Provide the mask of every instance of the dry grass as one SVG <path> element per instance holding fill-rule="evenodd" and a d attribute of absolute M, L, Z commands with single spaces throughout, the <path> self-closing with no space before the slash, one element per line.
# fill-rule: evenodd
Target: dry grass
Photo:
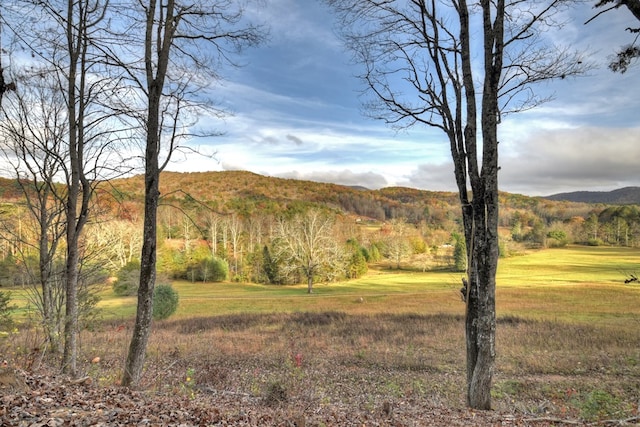
<path fill-rule="evenodd" d="M 366 411 L 379 410 L 386 401 L 403 408 L 439 406 L 462 409 L 465 405 L 465 375 L 463 313 L 464 307 L 457 293 L 459 278 L 451 273 L 427 273 L 375 271 L 359 281 L 317 286 L 315 296 L 304 295 L 304 289 L 235 284 L 203 285 L 178 282 L 182 306 L 174 319 L 156 323 L 150 340 L 142 389 L 185 396 L 232 396 L 298 412 L 333 405 L 347 405 Z M 580 248 L 548 251 L 502 262 L 497 291 L 497 359 L 493 391 L 495 409 L 535 416 L 590 420 L 621 419 L 638 416 L 640 397 L 640 287 L 621 284 L 623 275 L 637 260 L 637 253 L 624 249 L 597 249 L 597 253 Z M 119 381 L 134 323 L 126 311 L 119 311 L 93 331 L 83 331 L 81 339 L 81 368 L 99 384 L 110 385 Z M 5 357 L 26 370 L 56 365 L 41 347 L 42 339 L 29 329 L 9 338 Z M 107 309 L 117 306 L 117 299 L 105 301 Z M 89 363 L 96 355 L 102 360 L 97 364 Z M 564 263 L 560 266 L 549 266 L 554 260 Z M 576 272 L 590 271 L 584 278 Z"/>
<path fill-rule="evenodd" d="M 402 405 L 443 405 L 454 408 L 464 408 L 465 374 L 463 316 L 448 314 L 423 315 L 411 314 L 346 314 L 342 312 L 302 312 L 298 313 L 242 314 L 171 320 L 156 323 L 148 349 L 147 365 L 142 385 L 144 389 L 166 393 L 222 395 L 226 393 L 258 399 L 266 405 L 288 405 L 300 409 L 333 404 L 348 405 L 373 410 L 390 401 Z M 637 414 L 640 391 L 640 337 L 633 324 L 628 328 L 526 319 L 514 316 L 499 318 L 497 343 L 498 355 L 494 389 L 494 407 L 504 411 L 587 419 L 624 418 Z M 116 383 L 123 365 L 132 325 L 106 321 L 99 331 L 82 333 L 83 367 L 98 383 L 108 385 Z M 19 363 L 28 364 L 29 354 L 22 345 L 14 356 Z M 102 359 L 98 365 L 89 363 L 96 355 Z"/>

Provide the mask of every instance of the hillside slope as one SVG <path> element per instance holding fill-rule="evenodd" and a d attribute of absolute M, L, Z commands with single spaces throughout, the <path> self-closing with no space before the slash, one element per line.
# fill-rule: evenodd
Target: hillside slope
<path fill-rule="evenodd" d="M 264 176 L 244 171 L 224 171 L 222 172 L 200 172 L 188 173 L 164 172 L 161 177 L 160 190 L 163 203 L 173 203 L 194 200 L 220 212 L 277 212 L 299 204 L 317 204 L 349 213 L 378 220 L 400 216 L 415 219 L 422 218 L 426 206 L 436 206 L 442 209 L 458 209 L 456 193 L 427 191 L 396 187 L 377 190 L 369 190 L 334 184 Z M 132 177 L 111 181 L 112 190 L 118 200 L 142 201 L 144 186 L 143 176 L 139 175 Z"/>

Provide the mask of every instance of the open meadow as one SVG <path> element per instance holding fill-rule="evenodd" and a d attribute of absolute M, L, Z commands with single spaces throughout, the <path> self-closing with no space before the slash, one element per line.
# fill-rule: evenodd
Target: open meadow
<path fill-rule="evenodd" d="M 372 269 L 362 278 L 344 283 L 316 284 L 312 295 L 305 294 L 306 286 L 270 286 L 236 283 L 173 283 L 181 298 L 178 312 L 168 320 L 156 322 L 148 349 L 147 364 L 141 389 L 156 396 L 174 396 L 209 410 L 206 421 L 212 425 L 446 425 L 558 425 L 564 421 L 578 424 L 610 422 L 638 423 L 640 399 L 640 285 L 623 283 L 629 274 L 638 274 L 640 253 L 637 249 L 604 247 L 571 247 L 543 250 L 500 260 L 497 294 L 497 359 L 493 391 L 495 413 L 480 416 L 465 410 L 464 307 L 459 294 L 461 273 Z M 108 288 L 102 292 L 102 319 L 90 330 L 83 331 L 81 341 L 82 367 L 95 384 L 107 388 L 117 384 L 125 359 L 133 321 L 135 298 L 118 298 Z M 47 366 L 48 354 L 43 354 L 36 332 L 25 330 L 7 339 L 7 357 L 19 368 L 36 373 Z"/>

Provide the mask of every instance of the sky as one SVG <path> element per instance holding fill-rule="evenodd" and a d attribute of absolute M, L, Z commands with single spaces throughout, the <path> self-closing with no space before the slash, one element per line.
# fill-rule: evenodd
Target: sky
<path fill-rule="evenodd" d="M 231 113 L 225 120 L 203 117 L 201 125 L 225 132 L 222 136 L 192 140 L 188 144 L 207 155 L 185 154 L 176 156 L 168 169 L 181 172 L 243 170 L 269 176 L 362 186 L 372 189 L 393 186 L 401 186 L 434 191 L 456 191 L 448 141 L 440 130 L 417 126 L 398 132 L 364 114 L 361 95 L 362 84 L 355 76 L 360 71 L 335 33 L 336 23 L 329 9 L 318 0 L 265 0 L 263 6 L 252 15 L 270 27 L 270 37 L 266 44 L 244 52 L 238 59 L 243 67 L 223 70 L 223 82 L 211 90 L 223 107 Z M 624 7 L 602 15 L 587 25 L 583 25 L 594 13 L 595 0 L 582 4 L 567 15 L 567 25 L 556 36 L 564 43 L 584 49 L 595 68 L 583 76 L 538 85 L 536 91 L 554 96 L 553 100 L 534 109 L 505 117 L 499 129 L 499 189 L 503 191 L 531 196 L 542 196 L 571 191 L 607 191 L 628 186 L 640 186 L 640 64 L 623 74 L 612 73 L 607 67 L 612 52 L 634 39 L 624 28 L 640 25 Z"/>

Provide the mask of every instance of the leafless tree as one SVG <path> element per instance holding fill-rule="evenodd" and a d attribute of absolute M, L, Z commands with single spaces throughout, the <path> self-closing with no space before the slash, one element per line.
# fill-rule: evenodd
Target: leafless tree
<path fill-rule="evenodd" d="M 404 218 L 396 218 L 391 220 L 386 229 L 387 232 L 384 237 L 384 240 L 386 244 L 386 255 L 395 263 L 396 269 L 400 269 L 401 262 L 411 254 L 411 250 L 409 240 L 410 227 Z"/>
<path fill-rule="evenodd" d="M 107 18 L 109 0 L 53 0 L 45 2 L 33 0 L 19 0 L 5 6 L 3 18 L 5 28 L 10 29 L 14 42 L 22 46 L 31 55 L 31 60 L 25 61 L 21 69 L 12 71 L 21 79 L 31 76 L 30 84 L 39 79 L 52 79 L 55 84 L 52 88 L 64 101 L 66 122 L 60 151 L 55 153 L 58 170 L 55 180 L 64 183 L 60 196 L 65 208 L 65 322 L 63 371 L 75 376 L 77 369 L 79 277 L 82 265 L 81 250 L 83 230 L 89 219 L 93 194 L 99 182 L 108 178 L 115 167 L 123 162 L 112 157 L 118 153 L 110 148 L 128 132 L 116 124 L 118 113 L 108 107 L 110 99 L 116 96 L 119 79 L 111 74 L 99 44 L 105 28 L 109 24 Z"/>
<path fill-rule="evenodd" d="M 13 236 L 31 249 L 27 252 L 21 251 L 24 266 L 29 267 L 28 259 L 35 253 L 38 261 L 37 272 L 29 272 L 40 288 L 40 292 L 36 292 L 33 299 L 42 314 L 42 322 L 49 347 L 58 352 L 62 333 L 56 301 L 64 301 L 58 294 L 61 277 L 56 272 L 56 263 L 65 258 L 58 253 L 66 231 L 65 221 L 64 188 L 56 182 L 61 177 L 67 131 L 66 105 L 53 80 L 37 77 L 33 79 L 22 78 L 24 84 L 19 92 L 5 98 L 1 108 L 0 133 L 3 142 L 0 147 L 5 166 L 11 168 L 24 197 L 26 207 L 35 225 L 36 239 L 25 239 L 20 235 Z"/>
<path fill-rule="evenodd" d="M 274 237 L 275 257 L 282 261 L 282 270 L 299 270 L 307 282 L 307 291 L 310 295 L 313 291 L 314 278 L 322 274 L 325 270 L 334 268 L 333 261 L 339 251 L 338 245 L 333 235 L 332 230 L 334 223 L 334 218 L 326 212 L 318 209 L 311 209 L 306 212 L 297 214 L 291 218 L 284 217 L 280 218 L 276 225 L 276 233 Z"/>
<path fill-rule="evenodd" d="M 531 89 L 532 83 L 574 75 L 584 69 L 580 56 L 562 47 L 553 46 L 543 31 L 561 25 L 559 10 L 571 2 L 564 0 L 529 1 L 483 0 L 468 4 L 466 0 L 441 1 L 430 0 L 325 0 L 338 15 L 339 29 L 356 62 L 363 67 L 362 80 L 372 98 L 366 104 L 371 115 L 399 128 L 424 125 L 442 130 L 449 142 L 462 211 L 464 232 L 468 254 L 468 282 L 466 307 L 467 404 L 476 409 L 489 409 L 491 405 L 490 390 L 495 362 L 495 277 L 498 260 L 498 125 L 505 114 L 530 108 L 546 100 Z"/>
<path fill-rule="evenodd" d="M 114 46 L 110 56 L 127 73 L 131 90 L 130 98 L 124 106 L 144 131 L 145 204 L 143 226 L 143 240 L 136 320 L 122 379 L 123 386 L 135 385 L 141 377 L 152 320 L 152 300 L 156 277 L 157 211 L 160 197 L 159 186 L 160 172 L 165 168 L 174 152 L 188 135 L 188 124 L 184 121 L 189 112 L 193 123 L 198 113 L 220 114 L 202 95 L 205 89 L 216 81 L 221 64 L 232 64 L 231 55 L 245 47 L 255 45 L 265 36 L 263 30 L 244 21 L 242 2 L 227 0 L 204 1 L 152 0 L 137 0 L 131 8 L 124 8 L 119 18 L 119 35 L 128 34 L 133 37 Z M 129 107 L 137 102 L 141 108 L 135 110 Z M 144 33 L 140 35 L 139 28 L 144 28 Z M 140 56 L 144 60 L 135 62 Z"/>
<path fill-rule="evenodd" d="M 52 36 L 44 38 L 49 56 L 43 58 L 58 77 L 60 88 L 66 100 L 68 126 L 67 144 L 63 168 L 63 174 L 66 185 L 66 273 L 65 344 L 63 358 L 63 370 L 75 376 L 77 372 L 78 320 L 78 299 L 82 233 L 89 219 L 92 196 L 100 179 L 106 179 L 105 171 L 119 162 L 115 159 L 110 160 L 108 148 L 115 134 L 106 131 L 105 124 L 113 115 L 102 108 L 113 95 L 118 80 L 111 79 L 105 65 L 105 59 L 99 48 L 99 38 L 107 24 L 108 0 L 76 0 L 65 2 L 35 2 L 44 15 L 55 23 L 57 30 L 53 34 L 60 34 L 60 40 Z"/>
<path fill-rule="evenodd" d="M 139 256 L 141 248 L 141 230 L 140 223 L 132 220 L 124 220 L 110 219 L 92 226 L 89 231 L 95 241 L 95 245 L 101 248 L 102 256 L 105 265 L 112 271 L 116 271 L 124 267 Z"/>
<path fill-rule="evenodd" d="M 632 43 L 623 46 L 616 54 L 616 59 L 609 64 L 610 69 L 615 72 L 625 73 L 634 61 L 635 62 L 640 56 L 640 48 L 637 44 L 640 33 L 640 28 L 627 28 L 626 30 L 635 35 Z M 585 23 L 588 23 L 604 13 L 626 6 L 633 16 L 640 21 L 640 0 L 601 0 L 593 7 L 602 9 Z"/>
<path fill-rule="evenodd" d="M 5 69 L 3 65 L 3 61 L 2 48 L 3 48 L 2 41 L 2 18 L 4 11 L 0 8 L 0 105 L 6 92 L 13 91 L 16 89 L 16 85 L 14 81 L 6 81 L 5 76 Z"/>

